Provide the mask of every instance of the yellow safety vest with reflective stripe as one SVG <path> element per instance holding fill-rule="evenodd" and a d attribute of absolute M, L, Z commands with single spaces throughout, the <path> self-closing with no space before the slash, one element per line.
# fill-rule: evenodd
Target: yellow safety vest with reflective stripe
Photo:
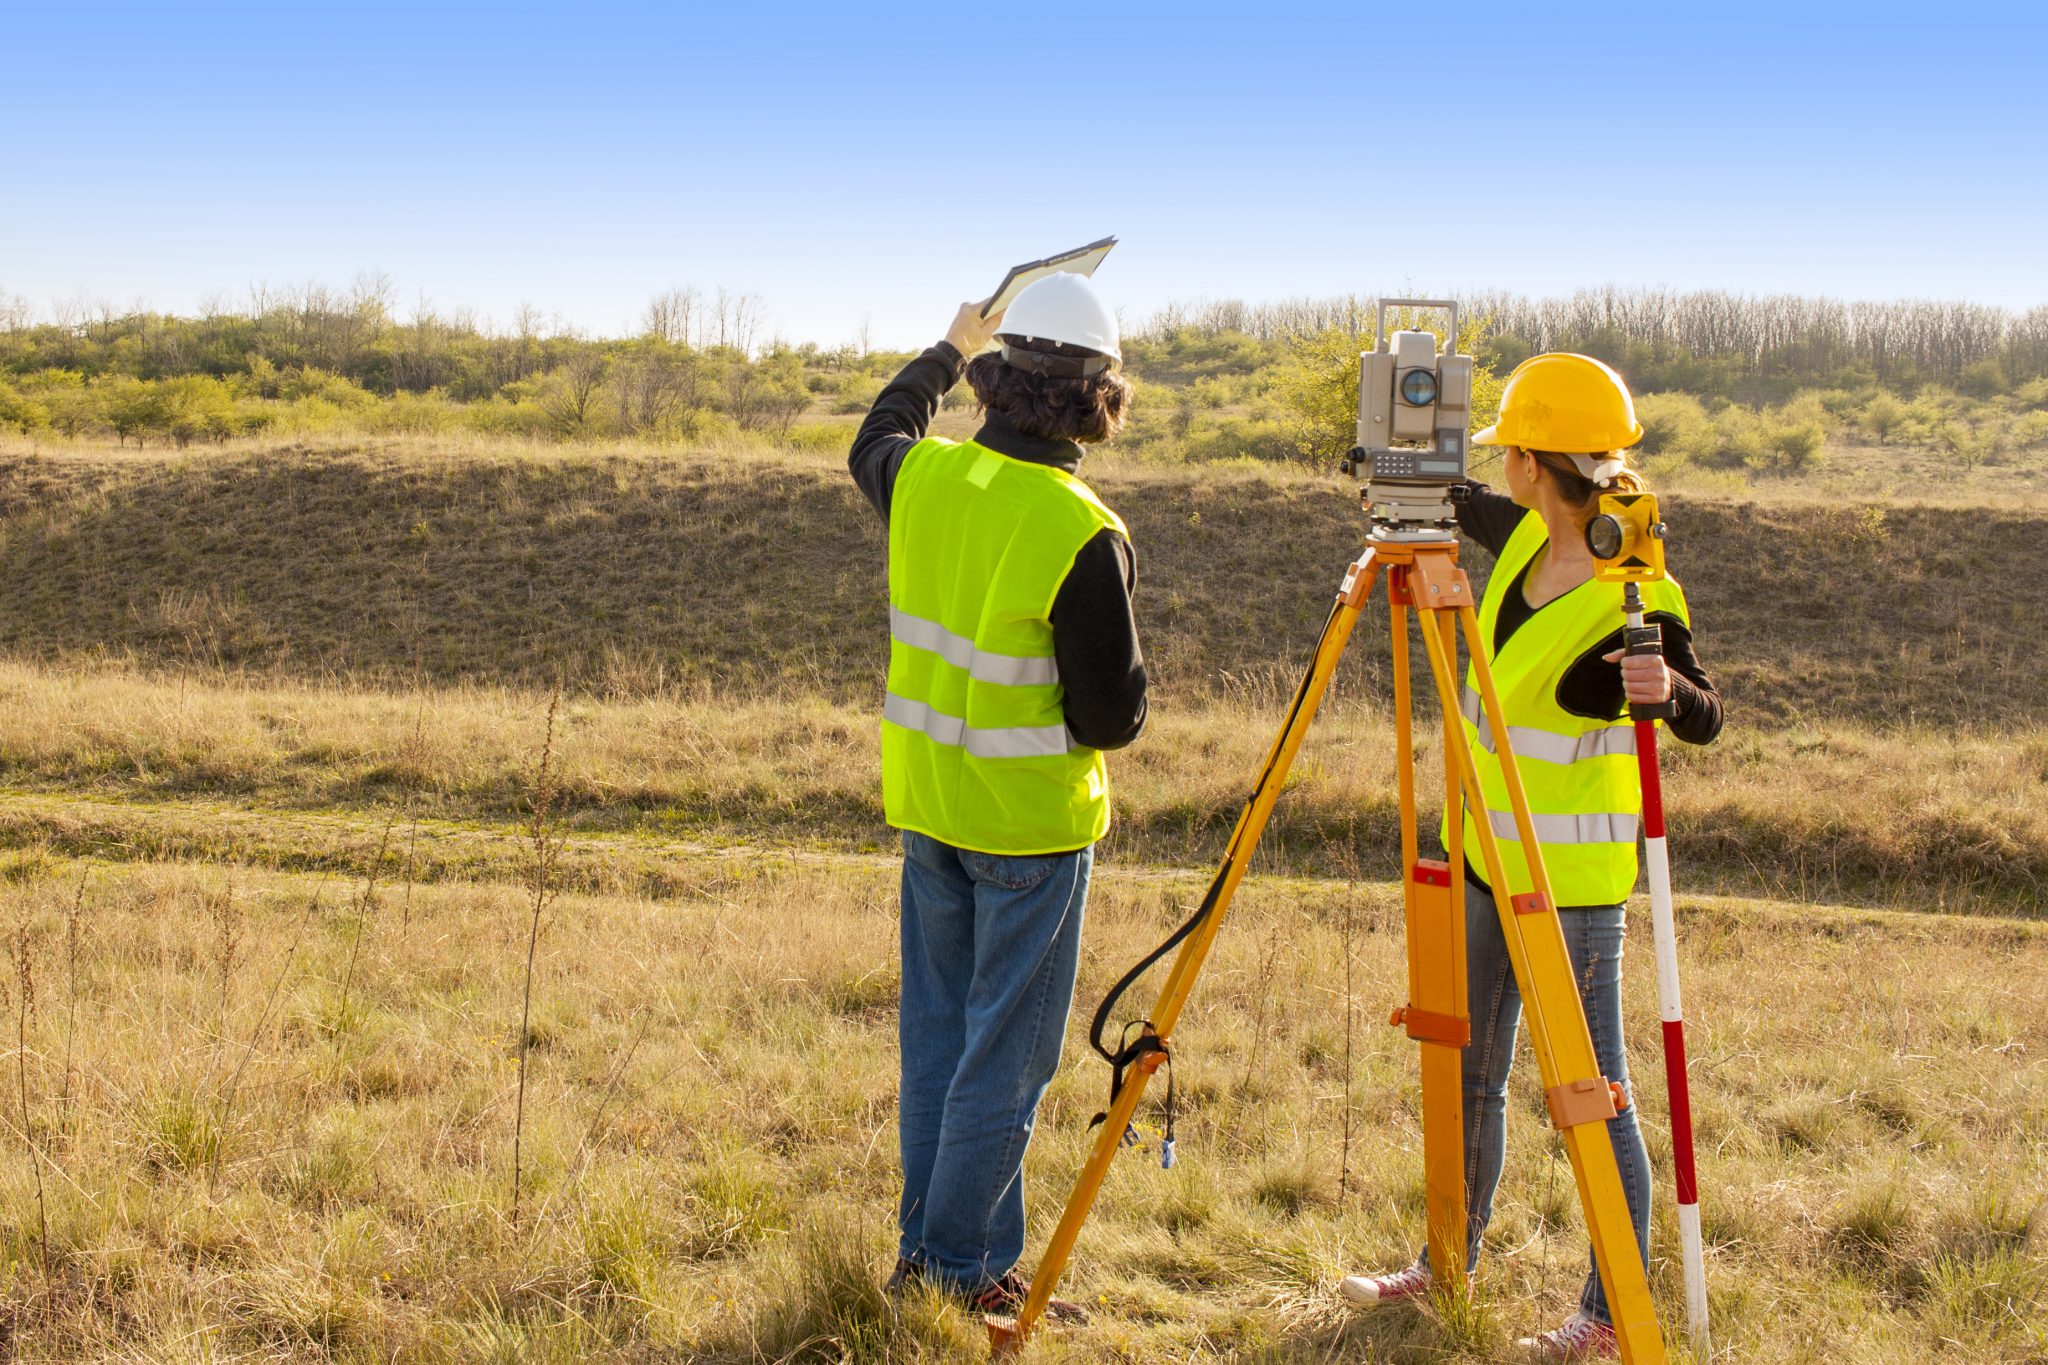
<path fill-rule="evenodd" d="M 1011 458 L 977 444 L 931 438 L 908 451 L 893 487 L 889 523 L 890 668 L 882 724 L 882 769 L 888 823 L 983 853 L 1022 855 L 1073 851 L 1091 844 L 1107 831 L 1110 815 L 1106 765 L 1101 751 L 1075 744 L 1067 730 L 1049 615 L 1078 551 L 1105 528 L 1127 536 L 1123 522 L 1080 480 L 1053 467 Z"/>
<path fill-rule="evenodd" d="M 1629 897 L 1637 880 L 1641 790 L 1633 724 L 1626 713 L 1618 720 L 1591 719 L 1563 710 L 1556 698 L 1557 684 L 1574 660 L 1625 624 L 1622 585 L 1589 580 L 1533 613 L 1496 656 L 1492 647 L 1502 599 L 1549 538 L 1544 519 L 1530 510 L 1514 530 L 1491 573 L 1478 614 L 1478 635 L 1488 655 L 1553 894 L 1559 906 L 1616 905 Z M 1485 817 L 1500 844 L 1510 895 L 1532 890 L 1493 735 L 1483 716 L 1475 674 L 1469 668 L 1462 703 L 1464 729 L 1476 762 L 1486 809 L 1465 811 L 1465 854 L 1474 870 L 1484 875 L 1475 821 Z M 1690 625 L 1684 594 L 1675 579 L 1641 585 L 1647 612 L 1667 612 Z"/>

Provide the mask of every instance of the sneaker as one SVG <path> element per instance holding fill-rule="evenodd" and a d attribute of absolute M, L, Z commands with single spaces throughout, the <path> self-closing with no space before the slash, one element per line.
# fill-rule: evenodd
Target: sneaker
<path fill-rule="evenodd" d="M 1559 1328 L 1535 1337 L 1522 1338 L 1517 1344 L 1541 1361 L 1575 1361 L 1619 1358 L 1618 1338 L 1611 1325 L 1595 1320 L 1582 1311 L 1576 1311 Z"/>
<path fill-rule="evenodd" d="M 998 1317 L 1014 1317 L 1029 1296 L 1030 1284 L 1013 1270 L 998 1279 L 989 1281 L 964 1295 L 964 1301 L 970 1311 Z M 1048 1301 L 1044 1315 L 1055 1321 L 1076 1324 L 1085 1323 L 1088 1319 L 1087 1311 L 1072 1302 L 1055 1298 Z"/>
<path fill-rule="evenodd" d="M 1339 1293 L 1347 1301 L 1355 1306 L 1367 1307 L 1425 1296 L 1431 1288 L 1432 1277 L 1427 1265 L 1416 1263 L 1395 1273 L 1375 1276 L 1348 1276 L 1339 1283 Z"/>
<path fill-rule="evenodd" d="M 917 1263 L 904 1258 L 899 1258 L 884 1285 L 884 1293 L 892 1298 L 900 1297 L 921 1282 L 923 1275 L 923 1267 Z"/>

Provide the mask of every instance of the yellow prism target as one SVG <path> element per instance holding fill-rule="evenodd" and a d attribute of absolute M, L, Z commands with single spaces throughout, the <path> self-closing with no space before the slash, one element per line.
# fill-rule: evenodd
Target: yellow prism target
<path fill-rule="evenodd" d="M 1599 581 L 1620 583 L 1661 581 L 1665 576 L 1664 525 L 1660 519 L 1656 496 L 1649 493 L 1602 494 L 1597 515 L 1586 525 L 1585 542 L 1595 561 L 1595 576 Z"/>

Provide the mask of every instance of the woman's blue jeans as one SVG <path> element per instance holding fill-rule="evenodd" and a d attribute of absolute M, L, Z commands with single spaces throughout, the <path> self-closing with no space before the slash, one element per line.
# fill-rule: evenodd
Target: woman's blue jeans
<path fill-rule="evenodd" d="M 1075 982 L 1093 847 L 1062 855 L 1014 857 L 975 853 L 915 832 L 903 833 L 900 1143 L 904 1182 L 899 1214 L 899 1255 L 946 1284 L 970 1289 L 1008 1273 L 1022 1254 L 1026 1225 L 1022 1165 L 1041 1095 L 1056 1071 Z"/>
<path fill-rule="evenodd" d="M 1506 1093 L 1523 1006 L 1492 896 L 1468 880 L 1465 889 L 1468 996 L 1473 1036 L 1463 1055 L 1463 1104 L 1468 1237 L 1467 1272 L 1475 1268 L 1504 1163 Z M 1607 1079 L 1628 1086 L 1620 988 L 1626 917 L 1623 905 L 1566 909 L 1559 914 L 1599 1066 Z M 1653 1179 L 1634 1103 L 1606 1125 L 1646 1268 Z M 1581 1295 L 1581 1311 L 1603 1323 L 1611 1321 L 1596 1265 L 1589 1274 Z"/>

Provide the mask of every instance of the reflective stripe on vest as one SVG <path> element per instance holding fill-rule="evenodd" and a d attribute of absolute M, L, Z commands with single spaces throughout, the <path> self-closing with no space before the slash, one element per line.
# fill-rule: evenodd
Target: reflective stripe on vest
<path fill-rule="evenodd" d="M 981 758 L 1022 758 L 1064 755 L 1074 748 L 1065 725 L 1026 727 L 972 728 L 962 719 L 936 711 L 927 705 L 890 693 L 885 696 L 884 719 L 905 729 L 923 734 L 937 744 L 964 749 L 968 754 Z"/>
<path fill-rule="evenodd" d="M 1591 758 L 1619 755 L 1634 756 L 1637 751 L 1635 733 L 1631 722 L 1572 736 L 1531 727 L 1510 725 L 1508 732 L 1511 746 L 1517 758 L 1532 757 L 1555 764 L 1568 764 Z M 1461 711 L 1477 730 L 1477 743 L 1489 754 L 1496 751 L 1490 725 L 1483 712 L 1482 699 L 1468 686 L 1463 693 Z"/>
<path fill-rule="evenodd" d="M 935 653 L 957 668 L 965 669 L 976 680 L 1011 686 L 1051 685 L 1059 681 L 1055 658 L 1015 656 L 978 650 L 973 640 L 947 630 L 939 623 L 912 615 L 891 604 L 891 632 L 894 639 L 909 646 Z"/>
<path fill-rule="evenodd" d="M 1006 456 L 976 443 L 927 438 L 904 455 L 891 496 L 889 515 L 890 662 L 881 725 L 884 812 L 891 825 L 984 853 L 1026 855 L 1074 851 L 1102 837 L 1112 815 L 1103 754 L 1074 741 L 1068 732 L 1051 622 L 1051 609 L 1079 551 L 1104 530 L 1125 537 L 1123 523 L 1080 480 L 1057 468 Z"/>
<path fill-rule="evenodd" d="M 1583 813 L 1579 814 L 1532 814 L 1531 821 L 1538 843 L 1545 846 L 1577 845 L 1610 843 L 1628 845 L 1633 850 L 1640 818 L 1635 813 Z M 1519 840 L 1520 834 L 1512 811 L 1488 809 L 1489 824 L 1496 837 L 1503 840 Z"/>
<path fill-rule="evenodd" d="M 1626 901 L 1636 882 L 1641 795 L 1633 726 L 1625 715 L 1607 720 L 1568 712 L 1556 696 L 1561 678 L 1576 660 L 1620 630 L 1624 622 L 1621 588 L 1595 579 L 1583 582 L 1534 610 L 1498 651 L 1493 647 L 1503 603 L 1548 542 L 1547 528 L 1539 514 L 1526 513 L 1497 556 L 1478 611 L 1478 641 L 1490 663 L 1507 732 L 1493 732 L 1478 703 L 1475 671 L 1467 669 L 1460 726 L 1471 746 L 1482 795 L 1464 810 L 1466 850 L 1472 850 L 1484 834 L 1517 845 L 1501 862 L 1508 895 L 1533 889 L 1514 820 L 1500 750 L 1512 748 L 1555 904 L 1566 907 L 1611 905 Z M 1688 622 L 1683 593 L 1674 579 L 1642 585 L 1647 608 Z"/>

